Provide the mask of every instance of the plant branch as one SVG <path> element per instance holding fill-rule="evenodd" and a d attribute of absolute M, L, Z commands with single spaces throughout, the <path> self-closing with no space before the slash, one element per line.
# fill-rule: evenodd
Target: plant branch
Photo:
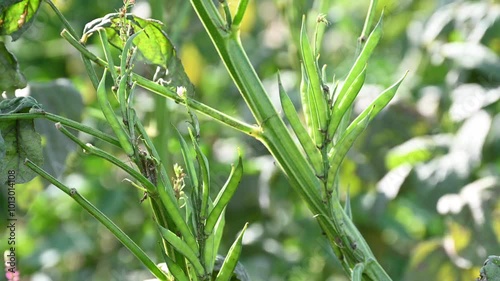
<path fill-rule="evenodd" d="M 79 146 L 86 152 L 104 159 L 112 163 L 126 172 L 140 183 L 148 192 L 150 196 L 156 197 L 155 194 L 157 194 L 155 186 L 150 182 L 140 173 L 138 171 L 127 165 L 124 162 L 112 155 L 90 144 L 86 144 L 84 143 L 71 133 L 59 123 L 55 123 L 56 128 L 69 138 Z"/>
<path fill-rule="evenodd" d="M 82 124 L 73 120 L 57 115 L 48 112 L 40 111 L 41 112 L 26 113 L 4 114 L 0 114 L 0 120 L 7 120 L 30 119 L 43 118 L 47 119 L 51 121 L 58 122 L 64 125 L 82 132 L 93 136 L 101 140 L 109 143 L 118 147 L 120 147 L 119 141 L 111 136 L 91 127 Z"/>
<path fill-rule="evenodd" d="M 145 89 L 162 96 L 173 100 L 177 103 L 187 105 L 191 108 L 226 125 L 246 134 L 254 137 L 260 134 L 260 130 L 258 127 L 247 124 L 215 109 L 202 103 L 188 97 L 181 97 L 175 92 L 166 87 L 164 87 L 137 74 L 132 73 L 132 80 Z"/>
<path fill-rule="evenodd" d="M 76 32 L 71 25 L 64 16 L 54 4 L 51 0 L 45 0 L 45 1 L 52 9 L 54 11 L 65 27 L 69 32 L 72 37 L 77 38 L 78 36 Z M 81 56 L 85 66 L 88 75 L 95 89 L 97 89 L 98 84 L 99 80 L 95 71 L 91 64 L 89 59 L 82 53 Z"/>
<path fill-rule="evenodd" d="M 364 239 L 340 205 L 337 198 L 332 216 L 321 199 L 319 193 L 321 183 L 295 143 L 285 125 L 272 104 L 248 58 L 242 46 L 237 32 L 229 33 L 222 28 L 214 15 L 219 13 L 211 0 L 191 0 L 192 5 L 197 13 L 232 78 L 257 121 L 263 131 L 262 135 L 256 137 L 263 142 L 280 165 L 290 181 L 292 186 L 300 195 L 313 213 L 334 248 L 338 247 L 346 258 L 345 262 L 352 268 L 358 263 L 373 260 L 365 270 L 366 275 L 372 280 L 391 280 L 375 259 Z M 335 242 L 339 238 L 344 239 L 343 243 Z M 348 241 L 355 243 L 361 247 L 351 245 Z"/>
<path fill-rule="evenodd" d="M 30 160 L 26 159 L 24 164 L 36 173 L 51 183 L 62 191 L 67 194 L 84 209 L 101 223 L 126 247 L 147 267 L 154 276 L 161 280 L 167 280 L 166 274 L 156 266 L 156 265 L 140 247 L 104 214 L 80 194 L 78 193 L 76 189 L 67 187 L 42 169 Z"/>

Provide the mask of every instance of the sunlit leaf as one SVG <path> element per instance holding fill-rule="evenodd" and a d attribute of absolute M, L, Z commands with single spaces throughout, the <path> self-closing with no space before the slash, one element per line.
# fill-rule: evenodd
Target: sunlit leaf
<path fill-rule="evenodd" d="M 34 18 L 39 8 L 41 1 L 39 0 L 24 0 L 20 1 L 3 1 L 0 5 L 0 35 L 10 35 L 13 41 L 17 40 L 31 25 Z"/>
<path fill-rule="evenodd" d="M 106 30 L 107 36 L 110 43 L 117 48 L 122 50 L 128 37 L 142 30 L 136 37 L 133 42 L 141 54 L 148 63 L 159 66 L 165 70 L 167 84 L 174 87 L 183 86 L 187 89 L 188 96 L 194 94 L 194 87 L 186 74 L 183 66 L 177 55 L 177 52 L 171 41 L 163 30 L 163 24 L 157 20 L 149 19 L 144 19 L 128 13 L 124 18 L 118 13 L 112 13 L 93 21 L 86 25 L 84 32 L 84 41 L 95 32 L 102 28 Z M 128 35 L 123 35 L 120 31 L 124 29 L 128 31 Z"/>

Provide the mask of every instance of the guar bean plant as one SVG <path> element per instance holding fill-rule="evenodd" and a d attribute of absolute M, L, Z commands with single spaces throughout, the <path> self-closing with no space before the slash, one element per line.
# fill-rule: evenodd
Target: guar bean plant
<path fill-rule="evenodd" d="M 25 0 L 21 1 L 5 1 L 0 4 L 0 32 L 16 39 L 28 28 L 41 4 L 49 5 L 65 26 L 60 35 L 79 52 L 88 75 L 94 87 L 99 107 L 113 134 L 106 134 L 92 127 L 50 112 L 32 97 L 14 97 L 14 90 L 26 85 L 19 76 L 17 61 L 1 43 L 4 73 L 11 75 L 10 84 L 2 80 L 2 88 L 7 98 L 0 102 L 0 149 L 2 185 L 9 169 L 17 172 L 20 182 L 30 180 L 38 174 L 65 193 L 109 230 L 159 280 L 249 280 L 245 270 L 238 262 L 241 252 L 245 225 L 227 253 L 218 253 L 224 227 L 224 211 L 235 191 L 243 173 L 241 157 L 234 165 L 226 183 L 219 190 L 216 197 L 211 197 L 212 188 L 210 166 L 200 147 L 202 137 L 196 115 L 202 114 L 261 142 L 271 153 L 289 181 L 289 186 L 299 195 L 310 210 L 346 274 L 354 281 L 367 280 L 378 281 L 391 280 L 352 221 L 348 190 L 340 190 L 338 175 L 342 161 L 357 138 L 377 115 L 393 98 L 405 75 L 384 91 L 359 116 L 351 116 L 354 101 L 364 83 L 369 59 L 381 37 L 383 28 L 383 15 L 375 15 L 377 1 L 370 1 L 363 31 L 358 40 L 357 56 L 348 73 L 340 79 L 326 77 L 326 66 L 319 65 L 320 45 L 325 17 L 318 15 L 314 37 L 310 37 L 306 17 L 295 34 L 301 71 L 300 90 L 301 108 L 297 111 L 278 74 L 276 78 L 283 113 L 275 108 L 248 58 L 240 38 L 240 27 L 250 0 L 240 0 L 235 13 L 231 13 L 226 0 L 191 0 L 191 5 L 204 27 L 234 83 L 255 119 L 252 125 L 196 100 L 195 88 L 188 78 L 162 23 L 154 19 L 144 19 L 129 12 L 135 1 L 127 0 L 121 9 L 89 22 L 81 34 L 75 31 L 51 0 Z M 42 169 L 41 137 L 34 131 L 33 120 L 38 118 L 50 119 L 62 134 L 79 146 L 87 154 L 102 158 L 123 170 L 130 185 L 142 191 L 144 195 L 141 201 L 149 201 L 161 239 L 162 257 L 151 257 L 112 221 L 74 188 L 66 185 Z M 189 139 L 185 140 L 180 133 L 176 133 L 182 149 L 184 164 L 167 167 L 136 111 L 134 93 L 139 87 L 184 106 L 189 114 Z M 127 161 L 80 139 L 74 130 L 85 133 L 102 142 L 116 146 L 126 155 Z M 138 60 L 157 66 L 157 72 L 152 78 L 138 74 L 134 67 Z M 99 39 L 104 56 L 100 57 L 85 45 L 91 37 Z M 330 1 L 316 1 L 326 10 Z M 346 194 L 347 200 L 341 205 L 340 194 Z M 119 60 L 112 54 L 118 50 Z"/>

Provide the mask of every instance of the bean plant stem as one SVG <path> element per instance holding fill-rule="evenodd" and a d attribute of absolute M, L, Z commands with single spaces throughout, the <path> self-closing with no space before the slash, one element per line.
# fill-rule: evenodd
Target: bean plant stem
<path fill-rule="evenodd" d="M 136 82 L 140 86 L 152 92 L 171 99 L 180 104 L 187 104 L 191 108 L 197 111 L 222 123 L 248 135 L 253 136 L 260 134 L 260 131 L 258 127 L 247 124 L 230 116 L 215 109 L 207 105 L 187 97 L 187 98 L 180 96 L 175 92 L 166 87 L 145 78 L 132 72 L 132 80 Z"/>
<path fill-rule="evenodd" d="M 44 118 L 52 121 L 57 122 L 69 127 L 93 136 L 103 141 L 107 142 L 116 146 L 121 147 L 117 139 L 111 136 L 91 127 L 84 125 L 80 123 L 64 117 L 47 112 L 42 111 L 40 112 L 27 113 L 5 114 L 0 114 L 0 120 L 8 120 L 29 119 Z"/>
<path fill-rule="evenodd" d="M 77 38 L 78 36 L 76 32 L 68 21 L 55 5 L 51 0 L 45 0 L 45 1 L 52 9 L 54 11 L 65 27 L 69 32 L 72 37 Z M 90 61 L 82 52 L 81 56 L 85 66 L 88 75 L 92 83 L 94 88 L 97 89 L 98 84 L 99 80 L 95 71 L 95 70 L 90 62 Z"/>
<path fill-rule="evenodd" d="M 263 133 L 256 137 L 263 142 L 280 165 L 289 179 L 293 188 L 299 193 L 315 216 L 334 248 L 336 248 L 335 238 L 344 235 L 349 235 L 348 239 L 366 247 L 357 248 L 349 245 L 342 245 L 341 250 L 345 255 L 349 257 L 347 261 L 352 269 L 358 263 L 370 261 L 370 266 L 365 269 L 368 280 L 392 280 L 375 260 L 363 237 L 355 227 L 340 229 L 347 225 L 347 220 L 354 226 L 342 208 L 337 208 L 332 216 L 319 196 L 320 182 L 295 143 L 285 125 L 272 104 L 248 58 L 240 42 L 239 30 L 225 30 L 221 24 L 222 20 L 213 2 L 209 0 L 191 0 L 191 3 L 205 27 L 225 65 L 258 123 L 262 129 Z"/>
<path fill-rule="evenodd" d="M 25 165 L 27 166 L 39 175 L 51 183 L 65 193 L 69 195 L 72 199 L 113 233 L 114 236 L 125 246 L 160 280 L 167 280 L 167 275 L 156 266 L 156 265 L 140 247 L 104 214 L 80 194 L 79 194 L 75 188 L 70 188 L 60 182 L 42 169 L 30 160 L 26 158 Z"/>

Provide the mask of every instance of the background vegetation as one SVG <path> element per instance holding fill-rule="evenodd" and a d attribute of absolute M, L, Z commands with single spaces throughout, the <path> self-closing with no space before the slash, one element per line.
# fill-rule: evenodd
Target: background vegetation
<path fill-rule="evenodd" d="M 354 220 L 383 266 L 394 280 L 475 280 L 486 256 L 500 253 L 500 89 L 500 5 L 492 1 L 387 1 L 379 1 L 379 11 L 385 6 L 384 36 L 368 66 L 367 83 L 356 103 L 357 112 L 364 108 L 380 90 L 399 78 L 404 71 L 411 70 L 391 106 L 375 119 L 345 160 L 341 172 L 341 187 L 350 189 Z M 254 140 L 200 116 L 203 149 L 211 164 L 213 185 L 222 186 L 237 155 L 237 146 L 242 150 L 245 172 L 240 186 L 226 213 L 226 237 L 234 237 L 245 222 L 251 223 L 245 235 L 242 261 L 253 280 L 347 280 L 309 211 L 293 192 L 266 149 Z M 28 184 L 17 186 L 18 214 L 23 226 L 18 233 L 21 276 L 35 280 L 141 280 L 151 277 L 128 251 L 108 232 L 64 194 L 37 178 Z M 62 26 L 48 6 L 42 5 L 34 24 L 18 41 L 7 44 L 18 60 L 30 86 L 30 94 L 36 96 L 36 89 L 54 87 L 53 94 L 35 98 L 49 110 L 105 130 L 104 121 L 96 112 L 95 94 L 77 52 L 59 36 Z M 149 209 L 139 203 L 142 194 L 123 180 L 124 175 L 105 162 L 77 151 L 64 138 L 56 139 L 49 133 L 44 138 L 52 173 L 60 176 L 66 184 L 76 188 L 112 219 L 139 244 L 152 254 L 159 253 L 156 232 Z M 161 19 L 179 53 L 185 68 L 196 88 L 196 99 L 248 121 L 250 115 L 188 1 L 152 1 L 137 1 L 133 12 L 143 16 Z M 298 15 L 309 13 L 311 21 L 317 17 L 316 7 L 304 0 L 251 1 L 244 22 L 243 45 L 278 108 L 279 104 L 276 76 L 278 69 L 290 96 L 297 97 L 300 70 L 296 64 L 298 54 L 294 43 L 300 24 Z M 368 1 L 343 1 L 333 1 L 325 17 L 330 23 L 326 28 L 320 61 L 329 65 L 328 77 L 345 75 L 354 60 L 357 37 L 361 32 Z M 168 101 L 168 112 L 154 111 L 158 100 L 152 94 L 137 92 L 138 109 L 147 122 L 149 131 L 161 145 L 168 166 L 181 161 L 180 148 L 169 124 L 185 132 L 187 116 L 185 108 Z M 81 31 L 86 23 L 107 13 L 118 10 L 123 1 L 66 1 L 55 2 L 75 28 Z M 44 120 L 36 120 L 38 127 L 52 127 Z M 151 76 L 154 70 L 145 65 L 143 71 Z M 221 245 L 227 251 L 231 239 Z M 92 48 L 92 37 L 87 44 Z"/>

